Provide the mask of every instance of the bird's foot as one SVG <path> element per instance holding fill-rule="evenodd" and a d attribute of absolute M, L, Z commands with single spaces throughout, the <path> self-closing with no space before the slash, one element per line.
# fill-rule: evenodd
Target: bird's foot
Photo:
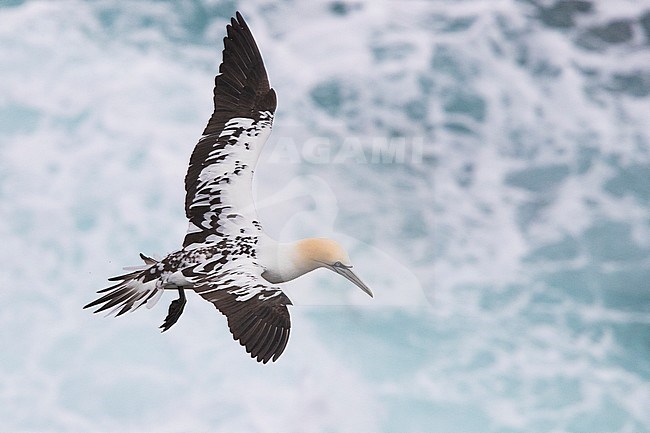
<path fill-rule="evenodd" d="M 179 298 L 173 301 L 172 302 L 169 307 L 168 314 L 165 319 L 163 323 L 160 327 L 163 330 L 160 332 L 165 332 L 173 325 L 177 322 L 183 312 L 186 302 L 186 298 L 184 292 L 184 290 L 179 288 Z"/>

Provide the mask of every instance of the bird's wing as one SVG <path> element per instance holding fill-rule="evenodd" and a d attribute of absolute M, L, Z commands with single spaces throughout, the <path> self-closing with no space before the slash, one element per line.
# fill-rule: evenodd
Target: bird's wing
<path fill-rule="evenodd" d="M 238 12 L 227 27 L 227 35 L 224 39 L 223 60 L 215 79 L 214 100 L 214 112 L 193 152 L 185 180 L 186 196 L 186 215 L 191 222 L 183 246 L 214 241 L 224 235 L 233 235 L 232 219 L 240 219 L 239 228 L 259 230 L 252 195 L 252 181 L 253 171 L 261 150 L 271 131 L 273 116 L 277 104 L 275 92 L 270 87 L 263 61 L 255 41 L 242 16 Z"/>
<path fill-rule="evenodd" d="M 205 299 L 214 304 L 217 309 L 227 317 L 228 325 L 234 339 L 239 341 L 249 354 L 259 362 L 266 363 L 270 360 L 276 361 L 284 350 L 288 341 L 291 323 L 287 305 L 291 305 L 291 301 L 279 288 L 271 286 L 259 274 L 258 267 L 249 266 L 242 260 L 227 269 L 222 268 L 219 272 L 212 272 L 200 269 L 193 269 L 195 275 L 200 276 L 194 286 L 194 290 Z M 210 264 L 203 264 L 196 267 L 208 266 Z"/>
<path fill-rule="evenodd" d="M 214 111 L 192 155 L 185 180 L 186 194 L 186 214 L 190 222 L 183 246 L 191 248 L 195 245 L 210 243 L 222 253 L 183 271 L 194 290 L 226 316 L 231 333 L 255 359 L 261 362 L 275 361 L 285 349 L 289 337 L 290 319 L 287 307 L 292 302 L 279 288 L 270 286 L 261 276 L 263 270 L 256 262 L 256 251 L 261 229 L 255 210 L 252 194 L 253 171 L 262 148 L 270 133 L 276 104 L 276 94 L 270 87 L 263 61 L 253 36 L 239 12 L 227 27 L 227 35 L 224 39 L 223 60 L 215 80 L 214 99 Z"/>

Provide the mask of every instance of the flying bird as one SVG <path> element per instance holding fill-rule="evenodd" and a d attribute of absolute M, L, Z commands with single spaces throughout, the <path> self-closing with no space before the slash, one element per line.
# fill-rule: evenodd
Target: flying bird
<path fill-rule="evenodd" d="M 165 290 L 177 290 L 179 297 L 171 302 L 167 316 L 161 326 L 163 333 L 178 321 L 187 302 L 184 291 L 192 290 L 211 303 L 226 317 L 230 332 L 257 362 L 276 361 L 287 345 L 291 326 L 288 307 L 292 302 L 277 285 L 319 268 L 325 268 L 345 277 L 371 296 L 372 292 L 353 272 L 349 256 L 341 245 L 330 239 L 310 238 L 283 244 L 272 239 L 264 232 L 257 215 L 252 195 L 253 172 L 263 146 L 270 134 L 277 102 L 275 91 L 271 88 L 260 52 L 249 28 L 239 11 L 227 27 L 222 60 L 214 87 L 214 111 L 191 156 L 185 180 L 185 211 L 190 224 L 181 249 L 159 260 L 140 254 L 144 264 L 126 269 L 130 272 L 108 279 L 116 284 L 98 292 L 101 296 L 83 308 L 99 307 L 93 312 L 107 311 L 118 316 L 137 309 L 143 305 L 152 308 Z"/>

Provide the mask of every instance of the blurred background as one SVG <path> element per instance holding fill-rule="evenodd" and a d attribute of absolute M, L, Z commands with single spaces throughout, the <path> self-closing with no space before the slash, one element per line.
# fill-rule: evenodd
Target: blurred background
<path fill-rule="evenodd" d="M 386 432 L 515 432 L 650 432 L 650 2 L 646 0 L 250 1 L 1 1 L 0 13 L 0 430 L 15 432 Z M 293 328 L 288 348 L 276 364 L 257 365 L 230 336 L 224 318 L 208 303 L 191 294 L 184 316 L 167 334 L 158 332 L 172 294 L 157 305 L 113 320 L 81 309 L 124 266 L 138 264 L 138 252 L 161 256 L 180 247 L 186 228 L 183 180 L 189 156 L 212 111 L 212 88 L 227 23 L 237 9 L 244 14 L 257 40 L 279 100 L 274 131 L 256 173 L 256 193 L 262 222 L 270 235 L 286 240 L 307 236 L 332 236 L 348 247 L 356 270 L 377 295 L 372 300 L 345 280 L 323 270 L 288 284 Z"/>

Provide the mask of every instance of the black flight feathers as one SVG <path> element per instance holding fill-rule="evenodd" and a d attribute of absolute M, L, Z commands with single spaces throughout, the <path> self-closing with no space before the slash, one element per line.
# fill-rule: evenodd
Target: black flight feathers
<path fill-rule="evenodd" d="M 227 317 L 228 325 L 234 339 L 239 341 L 249 354 L 259 362 L 267 363 L 271 359 L 276 360 L 283 352 L 288 342 L 291 324 L 287 305 L 291 305 L 290 299 L 277 288 L 267 288 L 246 300 L 242 300 L 234 292 L 238 291 L 238 287 L 222 290 L 214 290 L 214 286 L 219 284 L 219 280 L 213 280 L 202 286 L 196 287 L 195 291 L 205 299 L 213 303 L 218 310 Z"/>
<path fill-rule="evenodd" d="M 223 60 L 219 68 L 219 74 L 215 77 L 214 100 L 215 110 L 202 135 L 216 134 L 221 131 L 228 120 L 234 117 L 243 117 L 258 120 L 260 112 L 267 111 L 274 113 L 277 103 L 275 91 L 270 87 L 267 75 L 261 55 L 251 32 L 248 26 L 238 11 L 227 27 L 227 35 L 224 39 L 224 49 L 222 55 Z"/>

